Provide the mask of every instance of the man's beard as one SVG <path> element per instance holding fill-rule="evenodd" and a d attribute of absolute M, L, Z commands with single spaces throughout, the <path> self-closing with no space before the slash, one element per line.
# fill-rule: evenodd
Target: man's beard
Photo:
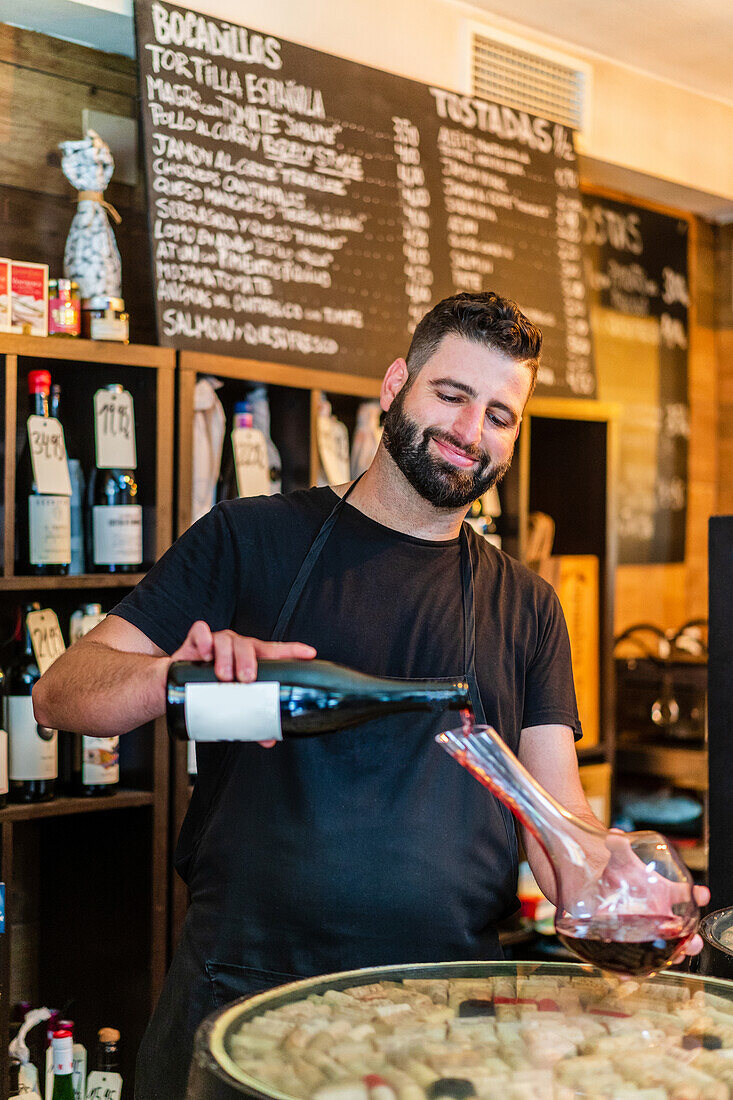
<path fill-rule="evenodd" d="M 467 507 L 500 481 L 510 467 L 511 457 L 503 463 L 492 464 L 490 455 L 475 445 L 466 445 L 440 429 L 428 427 L 421 432 L 418 424 L 407 415 L 403 409 L 405 393 L 403 388 L 397 395 L 384 416 L 382 440 L 386 449 L 412 487 L 425 499 L 435 507 L 449 509 Z M 478 463 L 472 468 L 462 469 L 432 454 L 428 446 L 432 438 L 457 448 Z"/>

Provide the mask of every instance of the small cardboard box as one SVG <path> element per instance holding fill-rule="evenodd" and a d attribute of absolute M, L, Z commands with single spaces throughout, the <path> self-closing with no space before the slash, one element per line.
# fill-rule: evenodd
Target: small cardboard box
<path fill-rule="evenodd" d="M 48 264 L 11 261 L 10 268 L 11 303 L 11 332 L 36 336 L 48 336 Z"/>
<path fill-rule="evenodd" d="M 5 332 L 10 331 L 11 322 L 10 301 L 10 268 L 11 260 L 0 257 L 0 332 Z"/>
<path fill-rule="evenodd" d="M 576 694 L 583 735 L 580 747 L 585 748 L 598 745 L 600 733 L 599 644 L 599 571 L 598 558 L 593 555 L 566 555 L 549 557 L 541 561 L 538 571 L 555 589 L 563 610 L 569 634 Z"/>

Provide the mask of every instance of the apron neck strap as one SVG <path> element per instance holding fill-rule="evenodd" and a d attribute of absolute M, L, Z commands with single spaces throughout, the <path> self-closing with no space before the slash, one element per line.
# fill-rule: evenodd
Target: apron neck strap
<path fill-rule="evenodd" d="M 304 560 L 282 607 L 272 635 L 272 641 L 284 641 L 284 635 L 296 606 L 308 581 L 316 562 L 322 551 L 348 498 L 363 475 L 361 473 L 352 483 L 342 497 L 338 499 L 331 512 L 322 525 Z"/>

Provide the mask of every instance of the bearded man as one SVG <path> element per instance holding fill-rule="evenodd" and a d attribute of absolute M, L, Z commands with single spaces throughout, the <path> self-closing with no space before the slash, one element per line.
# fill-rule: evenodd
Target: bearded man
<path fill-rule="evenodd" d="M 460 294 L 437 304 L 418 324 L 406 359 L 398 358 L 387 368 L 381 389 L 384 435 L 372 464 L 356 483 L 221 503 L 185 533 L 104 622 L 55 662 L 33 691 L 38 722 L 101 737 L 124 732 L 165 713 L 165 678 L 172 659 L 212 661 L 222 681 L 254 681 L 258 658 L 321 658 L 382 677 L 466 679 L 477 720 L 494 726 L 530 772 L 568 809 L 591 822 L 594 818 L 581 789 L 574 740 L 580 737 L 567 630 L 552 587 L 462 523 L 469 506 L 506 473 L 536 376 L 542 335 L 513 303 L 493 293 Z M 434 743 L 435 734 L 457 723 L 455 713 L 387 717 L 327 736 L 280 743 L 275 748 L 239 743 L 198 745 L 198 779 L 176 851 L 176 867 L 188 884 L 191 900 L 180 944 L 138 1058 L 136 1096 L 142 1100 L 179 1100 L 183 1096 L 195 1029 L 204 1016 L 230 999 L 304 976 L 382 964 L 501 958 L 496 924 L 516 910 L 517 842 L 511 814 Z M 533 872 L 552 898 L 554 877 L 533 837 L 523 837 Z"/>

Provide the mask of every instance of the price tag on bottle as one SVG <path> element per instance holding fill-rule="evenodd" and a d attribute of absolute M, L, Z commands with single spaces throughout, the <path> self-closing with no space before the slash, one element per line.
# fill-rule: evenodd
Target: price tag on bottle
<path fill-rule="evenodd" d="M 342 484 L 350 480 L 350 462 L 348 430 L 344 424 L 333 416 L 317 416 L 316 421 L 316 428 L 318 449 L 322 465 L 328 482 L 332 484 Z"/>
<path fill-rule="evenodd" d="M 34 415 L 28 416 L 27 427 L 34 479 L 39 494 L 71 496 L 72 492 L 63 427 L 57 419 Z"/>
<path fill-rule="evenodd" d="M 86 1100 L 119 1100 L 122 1090 L 122 1078 L 119 1073 L 94 1070 L 88 1075 L 86 1087 Z"/>
<path fill-rule="evenodd" d="M 269 495 L 270 491 L 269 465 L 266 441 L 263 433 L 258 429 L 250 427 L 237 427 L 231 433 L 239 496 Z"/>
<path fill-rule="evenodd" d="M 34 653 L 41 674 L 43 674 L 66 649 L 56 613 L 51 608 L 29 612 L 26 618 L 26 624 L 29 632 Z"/>
<path fill-rule="evenodd" d="M 126 389 L 119 392 L 100 388 L 94 395 L 96 456 L 96 466 L 100 469 L 136 469 L 137 464 L 134 410 L 132 395 Z"/>

